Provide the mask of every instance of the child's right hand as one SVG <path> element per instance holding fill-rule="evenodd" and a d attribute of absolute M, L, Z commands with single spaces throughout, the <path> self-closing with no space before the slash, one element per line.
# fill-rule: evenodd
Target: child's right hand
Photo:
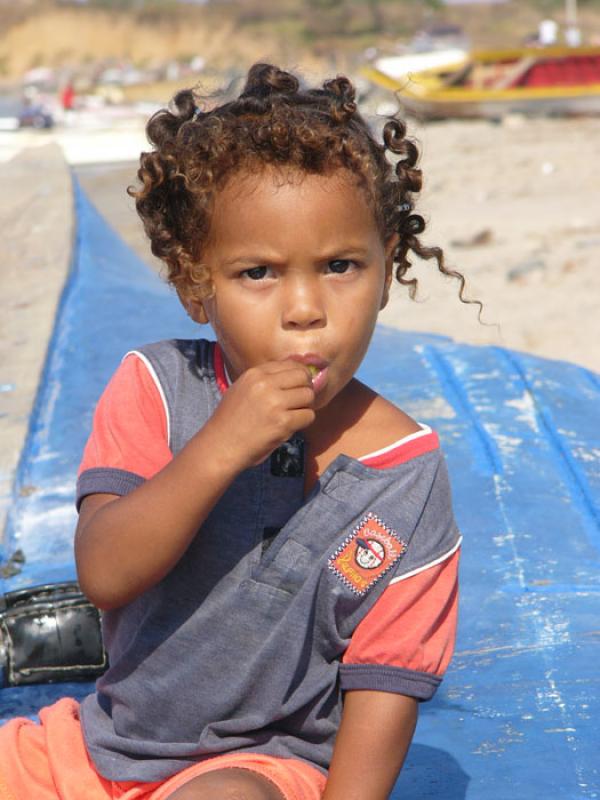
<path fill-rule="evenodd" d="M 297 362 L 289 359 L 281 362 L 270 362 L 247 370 L 229 387 L 211 418 L 163 469 L 124 496 L 100 494 L 88 496 L 83 502 L 75 542 L 78 575 L 83 591 L 101 609 L 117 608 L 132 600 L 164 577 L 183 555 L 205 519 L 238 473 L 259 463 L 295 432 L 311 424 L 315 420 L 314 393 L 308 368 Z"/>
<path fill-rule="evenodd" d="M 309 370 L 305 365 L 291 359 L 283 361 L 270 362 L 248 369 L 227 389 L 217 409 L 205 427 L 217 434 L 219 445 L 219 459 L 224 458 L 241 470 L 257 465 L 294 433 L 309 426 L 316 417 L 313 407 L 315 395 Z"/>

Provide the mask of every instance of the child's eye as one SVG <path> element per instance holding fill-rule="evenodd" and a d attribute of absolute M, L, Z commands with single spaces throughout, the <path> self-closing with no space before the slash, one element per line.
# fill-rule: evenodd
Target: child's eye
<path fill-rule="evenodd" d="M 347 272 L 356 266 L 355 262 L 351 260 L 347 259 L 336 259 L 328 262 L 328 267 L 330 271 L 336 274 L 343 274 Z"/>
<path fill-rule="evenodd" d="M 243 271 L 241 274 L 242 277 L 247 277 L 253 281 L 258 281 L 262 280 L 267 277 L 268 269 L 266 266 L 258 266 Z"/>

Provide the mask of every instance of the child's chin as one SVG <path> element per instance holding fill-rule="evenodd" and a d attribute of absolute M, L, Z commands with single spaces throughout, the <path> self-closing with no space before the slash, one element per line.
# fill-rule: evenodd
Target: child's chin
<path fill-rule="evenodd" d="M 337 396 L 339 392 L 332 391 L 327 387 L 316 395 L 314 400 L 313 409 L 317 411 L 321 410 L 329 405 Z"/>

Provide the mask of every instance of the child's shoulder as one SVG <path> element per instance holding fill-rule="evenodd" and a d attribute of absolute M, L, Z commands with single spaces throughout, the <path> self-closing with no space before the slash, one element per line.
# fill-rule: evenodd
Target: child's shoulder
<path fill-rule="evenodd" d="M 374 396 L 361 422 L 361 436 L 368 437 L 369 445 L 369 450 L 364 452 L 372 452 L 388 446 L 399 440 L 422 430 L 421 426 L 409 415 L 393 403 L 367 387 L 364 388 Z"/>
<path fill-rule="evenodd" d="M 343 452 L 352 457 L 360 458 L 385 448 L 412 434 L 422 431 L 422 427 L 409 415 L 394 404 L 358 380 L 353 380 L 352 385 L 352 405 L 355 411 L 354 418 L 344 434 Z"/>

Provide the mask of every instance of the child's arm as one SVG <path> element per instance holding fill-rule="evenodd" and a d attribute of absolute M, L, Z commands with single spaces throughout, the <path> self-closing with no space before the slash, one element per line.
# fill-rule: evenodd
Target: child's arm
<path fill-rule="evenodd" d="M 400 771 L 413 736 L 418 716 L 418 704 L 415 699 L 404 695 L 387 692 L 363 690 L 345 692 L 342 720 L 337 736 L 327 784 L 323 800 L 387 800 Z"/>
<path fill-rule="evenodd" d="M 385 800 L 391 791 L 411 741 L 417 720 L 418 698 L 426 700 L 432 696 L 446 671 L 454 647 L 458 602 L 458 570 L 460 541 L 456 530 L 443 545 L 449 548 L 440 558 L 438 547 L 431 555 L 432 561 L 390 583 L 355 629 L 340 666 L 340 682 L 344 695 L 344 708 L 332 760 L 332 766 L 324 800 Z M 435 512 L 429 507 L 421 513 L 420 522 L 426 530 L 418 528 L 414 534 L 423 542 L 426 535 L 436 543 L 435 523 L 444 530 L 449 516 Z M 438 499 L 444 495 L 445 478 L 442 469 L 437 470 L 438 481 L 429 496 Z"/>
<path fill-rule="evenodd" d="M 83 591 L 95 605 L 103 609 L 118 607 L 130 601 L 163 578 L 182 556 L 215 504 L 237 475 L 245 469 L 259 463 L 294 432 L 311 424 L 315 416 L 312 406 L 314 397 L 309 371 L 294 360 L 268 363 L 248 370 L 228 389 L 213 416 L 170 463 L 154 476 L 125 496 L 95 494 L 84 499 L 75 538 L 75 551 L 79 581 Z"/>

